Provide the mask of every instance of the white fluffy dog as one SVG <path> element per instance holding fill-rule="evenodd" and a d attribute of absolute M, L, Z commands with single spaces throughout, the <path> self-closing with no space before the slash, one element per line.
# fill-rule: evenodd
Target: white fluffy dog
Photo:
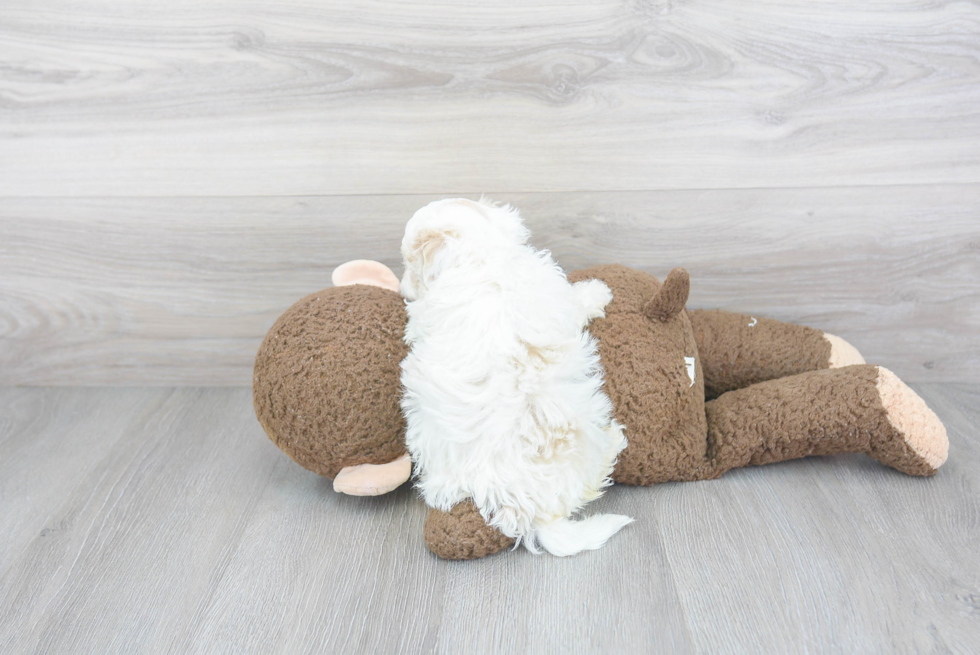
<path fill-rule="evenodd" d="M 418 211 L 408 223 L 402 245 L 405 269 L 400 291 L 410 301 L 405 339 L 412 349 L 402 363 L 403 409 L 407 419 L 407 445 L 416 467 L 418 485 L 428 505 L 445 511 L 471 497 L 487 522 L 537 554 L 539 545 L 554 555 L 563 556 L 598 547 L 633 519 L 617 515 L 599 515 L 575 522 L 568 518 L 607 487 L 618 454 L 627 445 L 621 426 L 611 418 L 611 403 L 602 390 L 602 374 L 595 342 L 584 329 L 591 318 L 602 316 L 612 294 L 602 281 L 592 280 L 571 285 L 548 251 L 537 251 L 527 244 L 529 234 L 516 210 L 483 202 L 456 199 L 434 202 Z"/>

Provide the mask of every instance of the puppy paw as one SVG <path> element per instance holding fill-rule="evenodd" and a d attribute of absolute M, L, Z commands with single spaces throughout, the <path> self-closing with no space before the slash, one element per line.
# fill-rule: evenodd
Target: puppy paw
<path fill-rule="evenodd" d="M 588 319 L 600 318 L 605 316 L 604 308 L 612 301 L 613 297 L 612 293 L 606 284 L 600 280 L 596 279 L 591 279 L 573 283 L 573 289 L 580 302 L 586 310 Z"/>

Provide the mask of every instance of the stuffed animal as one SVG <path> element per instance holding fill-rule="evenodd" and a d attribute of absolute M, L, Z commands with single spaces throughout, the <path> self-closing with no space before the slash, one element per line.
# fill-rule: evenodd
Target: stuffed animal
<path fill-rule="evenodd" d="M 598 341 L 606 388 L 629 444 L 620 455 L 612 478 L 619 484 L 646 486 L 664 482 L 715 479 L 730 469 L 816 455 L 862 452 L 906 475 L 932 476 L 947 458 L 948 442 L 944 425 L 915 392 L 884 367 L 865 364 L 858 351 L 844 340 L 815 329 L 737 313 L 685 309 L 690 278 L 684 269 L 673 269 L 662 283 L 648 273 L 618 265 L 602 265 L 570 274 L 570 282 L 598 277 L 614 294 L 604 317 L 593 320 L 588 328 Z M 269 331 L 256 356 L 253 390 L 256 415 L 270 439 L 301 466 L 333 479 L 335 491 L 356 495 L 379 495 L 393 490 L 411 478 L 411 463 L 404 444 L 405 423 L 399 408 L 399 366 L 408 349 L 402 339 L 407 317 L 396 276 L 381 263 L 360 260 L 340 266 L 333 274 L 334 286 L 303 298 L 284 313 Z M 487 525 L 474 504 L 464 501 L 448 512 L 430 510 L 424 529 L 425 544 L 440 558 L 471 559 L 496 553 L 514 542 Z"/>

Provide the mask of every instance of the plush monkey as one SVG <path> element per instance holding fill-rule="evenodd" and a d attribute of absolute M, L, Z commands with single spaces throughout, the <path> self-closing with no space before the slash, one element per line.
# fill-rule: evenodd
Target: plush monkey
<path fill-rule="evenodd" d="M 919 396 L 886 368 L 867 364 L 847 341 L 815 329 L 727 311 L 685 310 L 690 280 L 684 269 L 673 269 L 662 283 L 648 273 L 618 265 L 605 265 L 571 273 L 569 282 L 598 278 L 614 293 L 604 318 L 594 319 L 588 328 L 598 341 L 607 392 L 630 444 L 619 456 L 613 478 L 619 484 L 648 486 L 661 482 L 715 479 L 732 468 L 777 462 L 812 455 L 862 452 L 906 475 L 931 476 L 947 460 L 948 442 L 944 425 Z M 408 351 L 402 337 L 407 319 L 396 276 L 379 262 L 360 260 L 340 266 L 333 274 L 334 287 L 309 295 L 288 309 L 270 329 L 256 356 L 253 384 L 255 413 L 269 437 L 297 463 L 333 480 L 336 491 L 356 495 L 378 495 L 395 489 L 411 477 L 411 464 L 404 442 L 405 423 L 399 408 L 399 364 Z M 514 542 L 489 526 L 471 501 L 444 512 L 431 509 L 424 528 L 425 544 L 438 556 L 450 559 L 472 559 L 496 553 Z"/>

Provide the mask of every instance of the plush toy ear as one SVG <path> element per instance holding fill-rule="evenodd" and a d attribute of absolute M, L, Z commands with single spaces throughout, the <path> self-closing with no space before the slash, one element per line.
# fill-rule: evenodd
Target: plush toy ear
<path fill-rule="evenodd" d="M 675 268 L 670 272 L 657 293 L 644 307 L 644 313 L 651 319 L 666 321 L 680 313 L 684 308 L 689 295 L 690 286 L 689 275 L 684 268 Z"/>
<path fill-rule="evenodd" d="M 406 454 L 388 463 L 377 465 L 365 464 L 343 468 L 334 479 L 333 487 L 336 492 L 359 496 L 371 496 L 382 495 L 395 489 L 410 479 L 412 470 L 410 455 Z"/>
<path fill-rule="evenodd" d="M 399 280 L 389 268 L 380 262 L 369 260 L 354 260 L 338 266 L 333 272 L 332 279 L 334 286 L 344 286 L 356 284 L 363 284 L 385 288 L 397 292 L 399 288 Z"/>

